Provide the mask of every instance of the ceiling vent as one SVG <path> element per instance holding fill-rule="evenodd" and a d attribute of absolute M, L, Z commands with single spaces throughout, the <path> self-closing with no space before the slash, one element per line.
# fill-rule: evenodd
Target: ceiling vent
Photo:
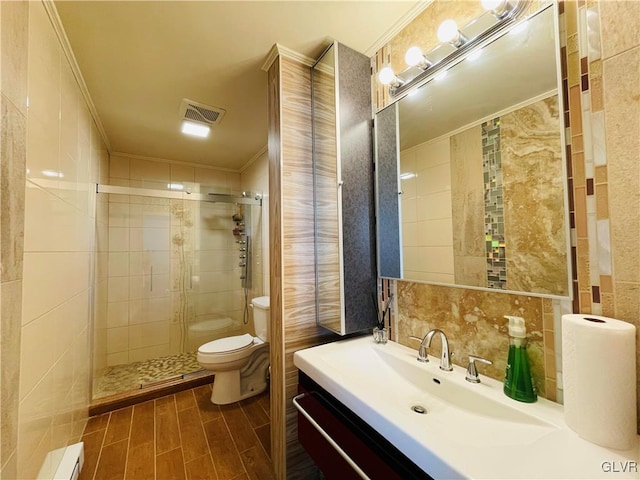
<path fill-rule="evenodd" d="M 224 109 L 202 104 L 188 99 L 183 99 L 180 106 L 180 116 L 181 120 L 186 120 L 198 122 L 212 126 L 218 124 L 221 120 L 225 113 Z"/>

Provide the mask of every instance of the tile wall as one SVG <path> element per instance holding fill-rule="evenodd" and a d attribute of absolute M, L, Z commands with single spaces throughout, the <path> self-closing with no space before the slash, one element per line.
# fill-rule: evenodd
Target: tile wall
<path fill-rule="evenodd" d="M 574 264 L 574 311 L 604 315 L 628 321 L 640 328 L 640 171 L 640 3 L 632 1 L 591 1 L 561 1 L 561 54 L 565 104 L 565 118 L 569 178 L 572 237 L 572 253 Z M 640 386 L 640 334 L 637 334 L 637 371 Z M 640 410 L 640 388 L 638 405 Z"/>
<path fill-rule="evenodd" d="M 235 225 L 230 217 L 240 210 L 233 204 L 200 202 L 115 194 L 109 194 L 108 308 L 106 335 L 106 362 L 108 366 L 140 361 L 196 349 L 200 344 L 213 338 L 202 338 L 188 329 L 189 325 L 203 320 L 229 318 L 236 323 L 220 334 L 238 334 L 241 327 L 243 303 L 237 245 L 232 231 Z M 167 190 L 169 184 L 187 184 L 195 191 L 199 191 L 201 185 L 220 193 L 241 192 L 240 174 L 207 168 L 119 155 L 111 155 L 109 184 Z M 251 217 L 259 231 L 262 226 L 257 209 Z M 260 263 L 257 274 L 256 291 L 261 290 L 262 272 Z M 257 244 L 262 245 L 259 234 Z M 241 211 L 248 218 L 246 210 Z"/>
<path fill-rule="evenodd" d="M 0 393 L 0 478 L 16 478 L 17 472 L 20 351 L 23 274 L 22 270 L 23 254 L 24 216 L 18 213 L 24 210 L 27 121 L 26 99 L 27 95 L 27 66 L 29 35 L 29 3 L 25 2 L 0 2 L 0 178 Z"/>
<path fill-rule="evenodd" d="M 256 159 L 242 170 L 240 176 L 240 184 L 241 190 L 261 194 L 263 201 L 260 215 L 256 214 L 257 207 L 252 207 L 253 254 L 252 263 L 253 275 L 253 285 L 249 294 L 249 299 L 263 295 L 269 295 L 269 223 L 269 183 L 268 160 L 268 152 L 264 151 Z"/>
<path fill-rule="evenodd" d="M 95 184 L 107 177 L 108 154 L 83 97 L 50 17 L 51 7 L 40 2 L 3 2 L 1 7 L 2 33 L 2 210 L 11 214 L 2 216 L 2 467 L 5 478 L 35 478 L 42 467 L 42 475 L 48 475 L 57 465 L 57 457 L 48 457 L 46 453 L 78 439 L 86 421 L 91 377 L 90 338 L 95 282 L 101 275 L 95 252 L 97 222 Z"/>
<path fill-rule="evenodd" d="M 432 141 L 403 150 L 400 154 L 400 175 L 413 173 L 415 176 L 401 180 L 402 196 L 402 223 L 404 276 L 418 280 L 448 283 L 454 283 L 454 258 L 452 212 L 451 203 L 452 197 L 450 147 L 449 138 Z"/>

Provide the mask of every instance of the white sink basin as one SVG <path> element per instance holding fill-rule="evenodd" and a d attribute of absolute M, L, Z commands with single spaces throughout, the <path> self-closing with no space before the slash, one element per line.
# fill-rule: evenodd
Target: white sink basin
<path fill-rule="evenodd" d="M 444 372 L 438 368 L 440 360 L 432 357 L 427 365 L 416 360 L 417 351 L 392 342 L 385 345 L 374 344 L 370 336 L 360 338 L 332 343 L 296 352 L 294 356 L 294 364 L 368 423 L 414 462 L 434 478 L 638 478 L 637 471 L 606 472 L 602 462 L 618 462 L 618 470 L 639 459 L 638 448 L 628 452 L 606 449 L 582 440 L 564 424 L 562 406 L 542 399 L 532 405 L 517 402 L 503 395 L 501 383 L 481 375 L 482 383 L 474 384 L 465 381 L 465 370 L 454 365 L 454 372 Z M 413 406 L 421 407 L 426 413 L 415 413 Z"/>

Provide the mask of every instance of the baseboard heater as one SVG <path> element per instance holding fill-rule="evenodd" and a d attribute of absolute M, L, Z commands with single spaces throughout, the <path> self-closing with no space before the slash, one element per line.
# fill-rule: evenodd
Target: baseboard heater
<path fill-rule="evenodd" d="M 80 442 L 66 447 L 57 469 L 52 480 L 78 480 L 84 461 L 84 446 L 83 442 Z"/>

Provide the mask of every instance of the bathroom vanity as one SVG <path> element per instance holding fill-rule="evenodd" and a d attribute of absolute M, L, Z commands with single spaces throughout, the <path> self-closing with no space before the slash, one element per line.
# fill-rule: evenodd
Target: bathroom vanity
<path fill-rule="evenodd" d="M 300 370 L 300 394 L 294 402 L 299 411 L 299 439 L 319 467 L 330 478 L 483 478 L 499 479 L 534 478 L 538 479 L 637 478 L 640 461 L 640 441 L 629 451 L 607 449 L 583 440 L 564 423 L 563 406 L 541 398 L 534 404 L 515 402 L 503 394 L 501 382 L 481 376 L 481 384 L 472 384 L 465 380 L 465 369 L 457 366 L 450 373 L 439 370 L 439 359 L 431 357 L 428 363 L 417 362 L 415 350 L 393 342 L 376 345 L 368 335 L 298 351 L 294 355 L 294 363 Z"/>

